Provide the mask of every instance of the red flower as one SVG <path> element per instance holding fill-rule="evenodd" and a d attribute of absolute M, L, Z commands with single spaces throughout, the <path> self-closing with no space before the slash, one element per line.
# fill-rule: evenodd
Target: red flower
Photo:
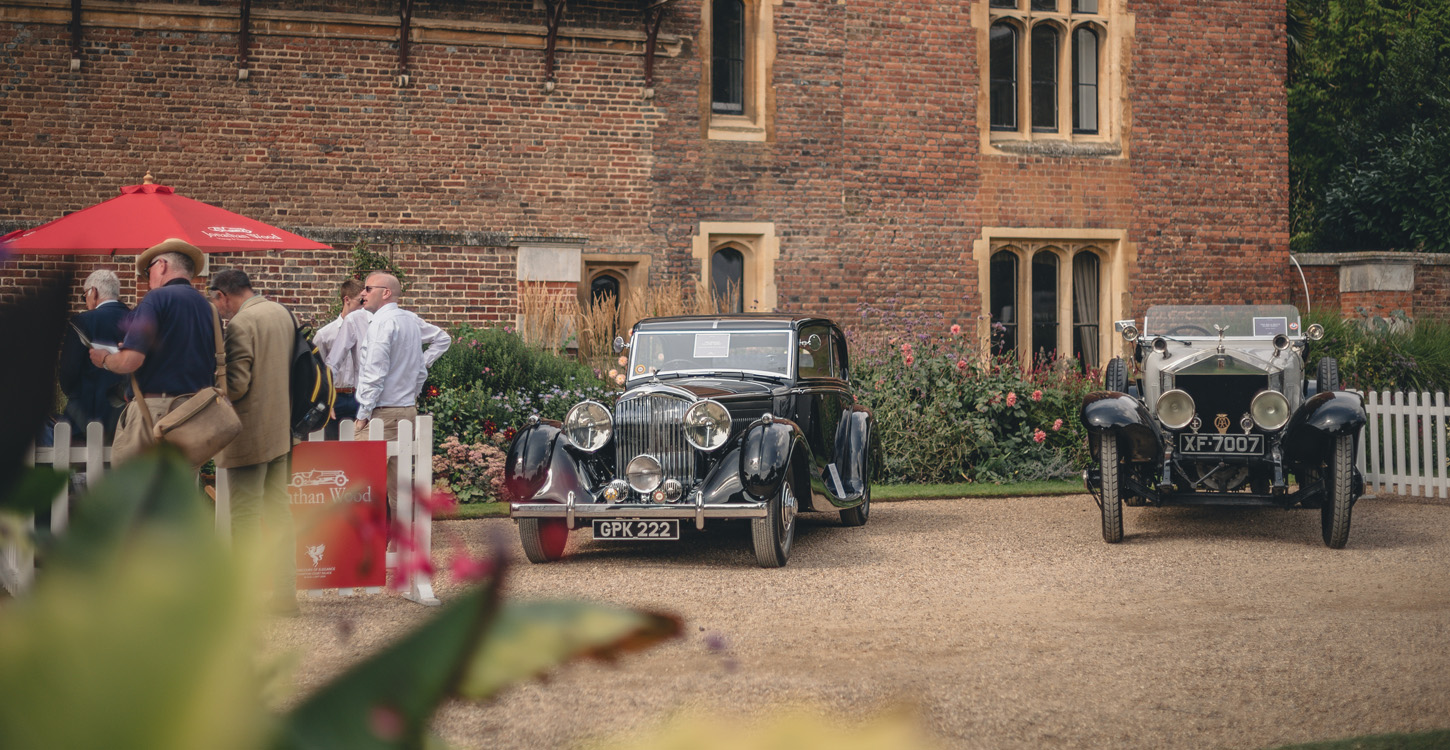
<path fill-rule="evenodd" d="M 434 398 L 438 396 L 440 392 L 436 386 L 432 385 L 428 385 L 424 390 L 424 395 L 430 398 Z"/>
<path fill-rule="evenodd" d="M 1046 439 L 1047 435 L 1043 430 L 1039 429 L 1034 431 L 1033 439 L 1035 443 L 1043 443 Z"/>
<path fill-rule="evenodd" d="M 1063 425 L 1063 421 L 1061 418 L 1057 418 L 1053 424 L 1052 429 L 1054 431 L 1059 431 Z"/>
<path fill-rule="evenodd" d="M 951 334 L 955 336 L 960 335 L 961 331 L 961 326 L 958 324 L 953 324 L 950 328 Z"/>
<path fill-rule="evenodd" d="M 1017 401 L 1017 395 L 1013 392 L 1009 392 L 1006 397 L 1006 402 L 1007 406 L 1012 407 L 1016 405 Z"/>
<path fill-rule="evenodd" d="M 503 433 L 504 439 L 507 441 L 512 441 L 516 434 L 516 430 L 510 427 L 505 429 Z"/>
<path fill-rule="evenodd" d="M 967 370 L 968 364 L 965 359 L 959 359 L 956 366 L 959 371 L 965 371 L 966 368 Z"/>
<path fill-rule="evenodd" d="M 906 366 L 911 367 L 914 363 L 914 358 L 911 354 L 907 354 L 904 361 L 905 361 Z"/>
<path fill-rule="evenodd" d="M 497 425 L 491 420 L 485 420 L 482 427 L 483 431 L 486 436 L 491 436 L 497 432 Z"/>
<path fill-rule="evenodd" d="M 1041 390 L 1034 390 L 1030 397 L 1034 401 L 1040 401 L 1043 395 Z"/>

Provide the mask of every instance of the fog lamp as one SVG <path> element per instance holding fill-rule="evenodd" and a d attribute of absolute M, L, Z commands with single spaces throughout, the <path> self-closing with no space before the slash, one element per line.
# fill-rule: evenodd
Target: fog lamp
<path fill-rule="evenodd" d="M 1192 398 L 1185 391 L 1175 389 L 1164 392 L 1159 398 L 1156 405 L 1157 416 L 1163 424 L 1171 429 L 1180 429 L 1188 425 L 1195 416 L 1195 406 Z"/>
<path fill-rule="evenodd" d="M 1284 395 L 1276 391 L 1264 390 L 1257 394 L 1251 402 L 1250 413 L 1253 422 L 1263 429 L 1268 430 L 1276 430 L 1284 426 L 1290 418 L 1289 404 Z"/>
<path fill-rule="evenodd" d="M 674 503 L 679 501 L 683 495 L 683 486 L 677 479 L 668 479 L 663 482 L 659 492 L 663 492 L 665 502 Z"/>
<path fill-rule="evenodd" d="M 627 499 L 629 487 L 627 483 L 622 479 L 615 479 L 608 484 L 604 490 L 603 497 L 607 502 L 620 502 Z"/>
<path fill-rule="evenodd" d="M 648 495 L 659 486 L 663 478 L 662 466 L 658 460 L 652 456 L 645 454 L 632 459 L 626 466 L 626 476 L 629 486 L 639 493 Z"/>

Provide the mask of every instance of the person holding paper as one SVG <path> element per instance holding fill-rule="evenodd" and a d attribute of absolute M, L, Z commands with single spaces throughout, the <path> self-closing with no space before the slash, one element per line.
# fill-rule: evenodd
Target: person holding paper
<path fill-rule="evenodd" d="M 88 422 L 96 421 L 102 423 L 106 439 L 112 437 L 124 403 L 120 389 L 126 376 L 106 371 L 92 363 L 88 350 L 92 348 L 114 353 L 124 336 L 123 324 L 131 310 L 119 298 L 120 283 L 116 274 L 108 269 L 99 269 L 89 275 L 83 285 L 83 296 L 87 310 L 73 317 L 63 342 L 59 373 L 60 388 L 68 399 L 63 414 L 80 436 L 84 437 Z"/>

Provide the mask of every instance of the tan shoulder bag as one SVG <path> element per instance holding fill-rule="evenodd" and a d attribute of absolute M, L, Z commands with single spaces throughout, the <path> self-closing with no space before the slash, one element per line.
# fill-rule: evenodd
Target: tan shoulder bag
<path fill-rule="evenodd" d="M 213 317 L 216 345 L 216 386 L 199 391 L 177 404 L 153 425 L 151 411 L 143 404 L 140 410 L 146 433 L 156 440 L 173 445 L 181 450 L 193 467 L 200 467 L 228 445 L 242 430 L 242 425 L 226 393 L 226 363 L 222 331 L 218 312 L 213 307 Z M 144 401 L 133 374 L 133 392 Z"/>

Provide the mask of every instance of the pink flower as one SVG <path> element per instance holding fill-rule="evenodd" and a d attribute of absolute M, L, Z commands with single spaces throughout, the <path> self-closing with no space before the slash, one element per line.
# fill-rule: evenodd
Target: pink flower
<path fill-rule="evenodd" d="M 450 572 L 455 580 L 462 583 L 474 583 L 482 581 L 490 577 L 494 571 L 494 560 L 487 557 L 474 558 L 460 545 L 450 562 Z"/>
<path fill-rule="evenodd" d="M 1035 402 L 1041 400 L 1043 395 L 1041 390 L 1034 390 L 1031 395 L 1031 399 Z"/>
<path fill-rule="evenodd" d="M 956 366 L 959 371 L 964 371 L 969 366 L 965 359 L 959 359 Z"/>
<path fill-rule="evenodd" d="M 1012 407 L 1016 405 L 1017 399 L 1017 395 L 1013 392 L 1009 392 L 1006 397 L 1006 402 L 1007 406 Z"/>
<path fill-rule="evenodd" d="M 611 368 L 608 372 L 608 376 L 612 379 L 616 377 L 619 373 L 617 369 Z"/>
<path fill-rule="evenodd" d="M 435 490 L 430 492 L 420 493 L 416 501 L 432 515 L 445 515 L 450 514 L 458 507 L 458 501 L 452 493 L 446 490 Z"/>
<path fill-rule="evenodd" d="M 911 343 L 907 342 L 902 344 L 900 348 L 903 355 L 911 356 L 913 348 Z"/>
<path fill-rule="evenodd" d="M 1057 418 L 1053 424 L 1052 429 L 1054 431 L 1060 431 L 1063 425 L 1063 421 L 1061 418 Z"/>
<path fill-rule="evenodd" d="M 951 334 L 955 336 L 961 334 L 961 328 L 959 324 L 953 324 L 950 328 Z"/>
<path fill-rule="evenodd" d="M 905 364 L 909 367 L 913 366 L 914 362 L 914 357 L 908 353 L 905 358 Z"/>
<path fill-rule="evenodd" d="M 1033 439 L 1035 443 L 1043 443 L 1046 439 L 1047 436 L 1045 432 L 1040 429 L 1034 431 Z"/>
<path fill-rule="evenodd" d="M 627 358 L 624 356 L 620 356 L 617 361 L 617 365 L 623 366 L 627 365 Z"/>
<path fill-rule="evenodd" d="M 619 385 L 623 385 L 626 379 L 623 374 L 616 374 L 614 377 L 614 381 Z"/>

